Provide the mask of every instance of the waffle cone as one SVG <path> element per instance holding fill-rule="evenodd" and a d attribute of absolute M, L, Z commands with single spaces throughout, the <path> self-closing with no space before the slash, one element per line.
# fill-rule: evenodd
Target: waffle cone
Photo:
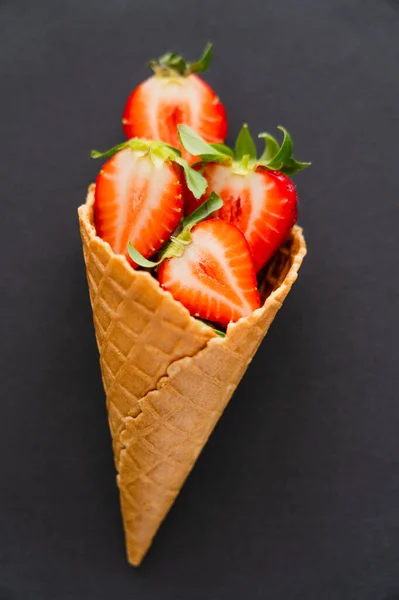
<path fill-rule="evenodd" d="M 128 560 L 133 565 L 140 564 L 162 522 L 255 353 L 296 278 L 306 250 L 301 228 L 295 227 L 287 243 L 279 250 L 266 269 L 260 290 L 264 305 L 250 316 L 229 325 L 225 338 L 218 337 L 211 328 L 204 327 L 178 302 L 147 272 L 132 270 L 124 256 L 114 254 L 109 245 L 97 237 L 93 223 L 94 186 L 90 186 L 86 202 L 78 210 L 88 282 L 112 439 L 126 540 Z"/>

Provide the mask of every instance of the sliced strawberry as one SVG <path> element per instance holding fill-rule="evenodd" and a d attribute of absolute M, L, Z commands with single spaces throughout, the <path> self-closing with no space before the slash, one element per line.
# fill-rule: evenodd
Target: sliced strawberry
<path fill-rule="evenodd" d="M 280 172 L 269 170 L 263 167 L 257 167 L 255 171 L 250 171 L 244 174 L 235 173 L 231 166 L 210 163 L 205 165 L 203 173 L 208 182 L 208 187 L 205 198 L 213 191 L 220 195 L 224 204 L 213 216 L 221 219 L 236 226 L 245 236 L 251 249 L 256 270 L 259 271 L 263 266 L 273 255 L 285 240 L 297 219 L 297 195 L 293 184 L 290 179 Z M 190 214 L 198 206 L 198 202 L 190 193 L 186 193 L 185 214 Z"/>
<path fill-rule="evenodd" d="M 185 248 L 182 256 L 171 258 L 163 262 L 159 268 L 158 277 L 162 286 L 187 308 L 192 315 L 226 326 L 230 322 L 249 315 L 260 306 L 260 300 L 256 285 L 256 275 L 248 245 L 244 237 L 236 227 L 217 218 L 201 222 L 193 227 L 191 231 L 192 242 Z"/>
<path fill-rule="evenodd" d="M 191 154 L 184 150 L 179 140 L 177 129 L 177 125 L 181 123 L 188 124 L 210 143 L 222 143 L 227 134 L 227 121 L 225 109 L 212 89 L 199 77 L 192 73 L 202 71 L 207 67 L 210 61 L 210 46 L 208 46 L 201 60 L 196 63 L 188 64 L 181 57 L 169 53 L 157 61 L 150 63 L 156 74 L 140 84 L 131 94 L 125 107 L 122 120 L 124 132 L 128 138 L 136 137 L 163 141 L 181 150 L 184 159 L 193 160 Z"/>
<path fill-rule="evenodd" d="M 297 195 L 293 183 L 285 174 L 294 174 L 311 164 L 299 162 L 292 156 L 293 146 L 291 137 L 283 127 L 284 137 L 281 145 L 269 134 L 259 134 L 266 140 L 267 146 L 260 159 L 256 159 L 256 146 L 245 124 L 236 141 L 235 152 L 224 146 L 212 146 L 199 137 L 191 128 L 179 125 L 180 138 L 186 149 L 200 157 L 201 161 L 195 168 L 201 168 L 208 185 L 205 197 L 214 192 L 222 198 L 223 206 L 213 215 L 235 225 L 244 235 L 249 244 L 252 253 L 256 271 L 260 270 L 284 242 L 297 219 Z M 198 206 L 198 202 L 187 189 L 185 193 L 185 214 L 189 215 Z"/>
<path fill-rule="evenodd" d="M 128 241 L 132 243 L 143 256 L 148 257 L 155 253 L 170 236 L 180 221 L 182 214 L 182 189 L 181 176 L 171 162 L 159 160 L 153 161 L 148 153 L 140 152 L 127 147 L 112 157 L 102 168 L 96 180 L 94 212 L 94 217 L 97 233 L 104 241 L 108 242 L 115 253 L 124 254 L 133 264 L 128 255 Z"/>

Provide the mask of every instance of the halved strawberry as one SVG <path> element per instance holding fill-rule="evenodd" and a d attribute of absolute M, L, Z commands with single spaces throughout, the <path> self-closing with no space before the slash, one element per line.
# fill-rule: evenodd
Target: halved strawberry
<path fill-rule="evenodd" d="M 251 249 L 257 272 L 267 262 L 288 236 L 297 219 L 297 196 L 294 185 L 288 178 L 280 172 L 273 172 L 261 166 L 244 174 L 234 172 L 229 166 L 213 163 L 205 165 L 203 174 L 208 182 L 208 190 L 205 196 L 212 191 L 216 192 L 224 201 L 223 207 L 216 212 L 215 216 L 235 225 L 245 236 Z M 189 192 L 185 209 L 188 215 L 197 205 L 193 196 Z"/>
<path fill-rule="evenodd" d="M 273 137 L 268 134 L 261 134 L 269 144 L 263 155 L 257 161 L 255 145 L 245 124 L 236 142 L 235 154 L 228 148 L 214 147 L 206 143 L 187 127 L 179 127 L 182 142 L 190 152 L 196 152 L 201 158 L 202 172 L 208 183 L 205 199 L 213 191 L 223 199 L 223 206 L 213 215 L 235 225 L 245 236 L 251 249 L 256 269 L 258 272 L 284 242 L 297 219 L 297 195 L 293 183 L 282 171 L 292 174 L 306 167 L 310 163 L 300 163 L 292 158 L 292 142 L 288 132 L 284 130 L 284 138 L 281 148 Z M 185 196 L 185 213 L 190 214 L 199 204 L 189 191 Z"/>
<path fill-rule="evenodd" d="M 172 293 L 173 297 L 184 305 L 192 315 L 226 326 L 230 322 L 249 315 L 260 306 L 260 301 L 255 272 L 248 244 L 242 234 L 235 226 L 218 219 L 213 219 L 200 222 L 191 229 L 191 243 L 188 243 L 181 255 L 165 260 L 158 269 L 158 280 L 164 288 Z"/>
<path fill-rule="evenodd" d="M 131 94 L 125 107 L 122 120 L 124 132 L 128 138 L 135 137 L 157 140 L 161 140 L 181 150 L 184 158 L 191 161 L 192 157 L 182 147 L 179 140 L 177 129 L 177 124 L 184 123 L 190 125 L 208 142 L 217 143 L 223 142 L 227 134 L 227 122 L 225 109 L 214 92 L 201 78 L 194 74 L 205 70 L 210 65 L 212 44 L 208 44 L 201 59 L 194 63 L 186 63 L 182 57 L 173 53 L 167 53 L 157 61 L 152 61 L 150 65 L 154 71 L 154 75 L 139 85 Z"/>
<path fill-rule="evenodd" d="M 108 242 L 115 253 L 122 254 L 129 258 L 128 247 L 129 240 L 144 257 L 152 256 L 169 238 L 181 220 L 183 203 L 182 194 L 183 173 L 191 175 L 189 183 L 193 193 L 199 197 L 204 191 L 206 183 L 200 174 L 195 172 L 180 157 L 178 152 L 162 143 L 133 139 L 103 154 L 94 152 L 91 156 L 113 156 L 104 165 L 96 179 L 94 213 L 94 220 L 97 233 L 104 241 Z M 184 168 L 176 167 L 176 162 Z M 136 266 L 131 260 L 131 265 Z"/>

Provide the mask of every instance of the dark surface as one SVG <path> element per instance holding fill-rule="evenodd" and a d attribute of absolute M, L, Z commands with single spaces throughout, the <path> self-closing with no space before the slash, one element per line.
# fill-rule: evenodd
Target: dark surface
<path fill-rule="evenodd" d="M 228 1 L 150 0 L 4 2 L 0 3 L 1 259 L 1 301 L 2 331 L 0 445 L 0 600 L 155 600 L 399 600 L 399 559 L 398 258 L 399 14 L 397 1 L 247 0 Z M 104 149 L 121 140 L 120 116 L 128 92 L 148 74 L 144 61 L 172 48 L 196 58 L 208 38 L 215 42 L 215 63 L 206 77 L 225 103 L 230 120 L 230 142 L 245 119 L 255 132 L 284 124 L 293 134 L 299 160 L 313 160 L 312 168 L 295 178 L 301 195 L 300 222 L 305 228 L 309 251 L 299 279 L 165 523 L 140 571 L 126 564 L 112 455 L 79 237 L 76 210 L 99 166 L 88 157 L 91 147 Z"/>

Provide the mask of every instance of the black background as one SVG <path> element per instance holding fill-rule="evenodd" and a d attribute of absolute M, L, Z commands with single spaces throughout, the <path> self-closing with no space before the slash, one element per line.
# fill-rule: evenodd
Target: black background
<path fill-rule="evenodd" d="M 0 600 L 92 600 L 96 599 L 140 600 L 399 600 L 399 550 L 398 267 L 399 5 L 395 0 L 233 0 L 115 0 L 15 2 L 0 3 L 1 261 L 1 296 L 2 333 L 0 436 Z M 144 62 L 172 48 L 196 59 L 208 39 L 215 42 L 215 60 L 206 78 L 224 101 L 230 121 L 230 143 L 245 119 L 255 133 L 282 124 L 293 134 L 298 159 L 314 161 L 312 167 L 296 177 L 300 198 L 300 221 L 305 229 L 309 250 L 298 281 L 139 570 L 126 565 L 113 462 L 79 236 L 76 211 L 100 165 L 88 158 L 91 147 L 105 149 L 122 140 L 120 117 L 128 93 L 148 74 Z"/>

